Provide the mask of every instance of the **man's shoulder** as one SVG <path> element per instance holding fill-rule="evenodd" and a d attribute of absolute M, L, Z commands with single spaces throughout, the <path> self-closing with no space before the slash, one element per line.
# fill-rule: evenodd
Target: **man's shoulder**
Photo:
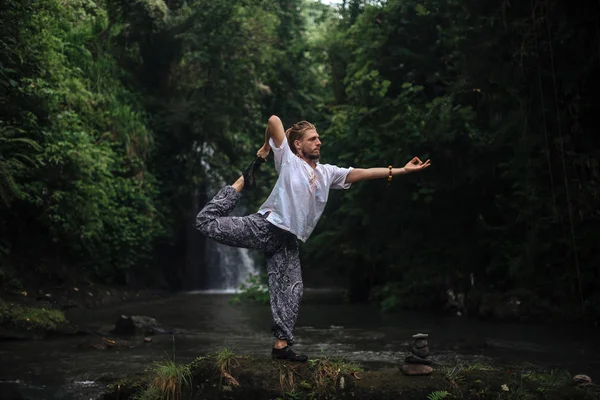
<path fill-rule="evenodd" d="M 341 168 L 343 167 L 336 166 L 338 165 L 323 163 L 319 163 L 318 166 L 319 166 L 326 170 L 336 170 Z"/>

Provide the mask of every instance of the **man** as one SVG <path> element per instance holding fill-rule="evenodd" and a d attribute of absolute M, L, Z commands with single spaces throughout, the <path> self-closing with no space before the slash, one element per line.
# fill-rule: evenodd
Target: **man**
<path fill-rule="evenodd" d="M 272 332 L 276 338 L 271 352 L 273 358 L 301 362 L 307 361 L 308 356 L 296 354 L 290 347 L 294 342 L 293 330 L 298 314 L 303 288 L 297 238 L 305 242 L 315 227 L 324 209 L 330 189 L 348 189 L 352 183 L 368 179 L 385 178 L 422 170 L 430 166 L 430 161 L 423 162 L 415 157 L 402 168 L 345 168 L 319 163 L 321 142 L 314 126 L 305 121 L 294 124 L 286 133 L 279 118 L 271 115 L 266 131 L 265 143 L 257 153 L 257 158 L 233 185 L 222 188 L 197 216 L 196 227 L 208 237 L 226 245 L 263 250 L 267 256 L 267 267 L 272 317 Z M 255 187 L 254 174 L 273 148 L 278 179 L 271 193 L 257 213 L 242 217 L 229 216 L 240 197 L 241 190 Z"/>

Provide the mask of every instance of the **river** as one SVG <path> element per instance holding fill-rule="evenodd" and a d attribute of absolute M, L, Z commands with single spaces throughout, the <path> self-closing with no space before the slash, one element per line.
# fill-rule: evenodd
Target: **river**
<path fill-rule="evenodd" d="M 72 322 L 95 331 L 108 332 L 120 315 L 143 315 L 153 317 L 162 325 L 180 330 L 176 335 L 154 335 L 151 343 L 144 343 L 141 337 L 132 341 L 132 347 L 97 349 L 89 344 L 94 337 L 87 335 L 60 337 L 37 341 L 22 341 L 0 342 L 0 393 L 16 389 L 25 399 L 93 399 L 103 390 L 106 381 L 138 372 L 167 357 L 174 358 L 178 362 L 190 362 L 196 357 L 227 347 L 240 354 L 268 357 L 272 340 L 270 333 L 270 312 L 267 306 L 229 306 L 230 294 L 192 292 L 174 295 L 167 298 L 91 310 L 75 309 L 67 311 L 67 318 Z M 487 322 L 455 316 L 410 312 L 382 313 L 375 306 L 346 304 L 335 292 L 306 290 L 296 330 L 297 340 L 296 350 L 314 357 L 339 357 L 358 362 L 367 368 L 396 364 L 402 360 L 415 333 L 428 333 L 433 360 L 440 364 L 451 363 L 458 359 L 491 363 L 532 364 L 547 368 L 567 368 L 572 374 L 585 373 L 600 380 L 600 349 L 597 331 L 584 333 L 581 326 L 550 327 L 541 325 Z"/>

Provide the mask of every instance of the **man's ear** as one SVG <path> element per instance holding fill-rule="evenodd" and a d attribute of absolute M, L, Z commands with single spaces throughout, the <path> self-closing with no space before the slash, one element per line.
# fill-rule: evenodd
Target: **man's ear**
<path fill-rule="evenodd" d="M 294 146 L 298 151 L 300 148 L 300 143 L 298 139 L 296 140 L 295 140 L 293 144 L 294 144 Z"/>

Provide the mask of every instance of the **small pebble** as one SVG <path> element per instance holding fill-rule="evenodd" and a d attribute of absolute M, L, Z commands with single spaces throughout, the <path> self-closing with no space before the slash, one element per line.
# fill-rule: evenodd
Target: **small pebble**
<path fill-rule="evenodd" d="M 418 339 L 424 339 L 428 338 L 428 334 L 420 333 L 416 333 L 418 334 L 413 335 L 413 338 Z"/>
<path fill-rule="evenodd" d="M 145 343 L 149 343 L 152 342 L 152 338 L 148 337 L 145 337 L 144 340 Z"/>

